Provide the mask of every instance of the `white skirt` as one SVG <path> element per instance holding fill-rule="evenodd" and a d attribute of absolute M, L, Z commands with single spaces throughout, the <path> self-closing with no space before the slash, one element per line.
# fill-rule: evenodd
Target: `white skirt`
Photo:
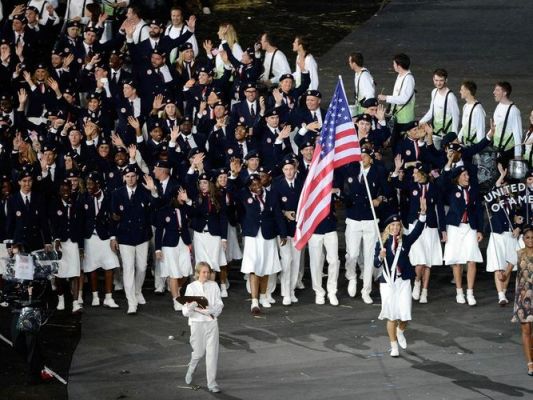
<path fill-rule="evenodd" d="M 214 236 L 207 232 L 200 233 L 195 231 L 194 234 L 194 247 L 195 263 L 204 262 L 208 263 L 215 272 L 220 272 L 220 266 L 224 266 L 227 265 L 226 257 L 222 245 L 222 241 L 220 236 Z"/>
<path fill-rule="evenodd" d="M 5 243 L 0 243 L 0 275 L 4 275 L 6 271 L 6 266 L 7 260 L 9 257 L 8 251 Z"/>
<path fill-rule="evenodd" d="M 483 262 L 483 258 L 480 251 L 477 239 L 477 232 L 471 228 L 469 224 L 461 223 L 459 227 L 451 225 L 447 225 L 447 240 L 444 252 L 444 260 L 446 265 L 464 264 L 470 261 L 477 262 Z"/>
<path fill-rule="evenodd" d="M 117 255 L 111 250 L 110 239 L 102 240 L 95 233 L 89 239 L 85 239 L 84 257 L 83 262 L 83 271 L 87 273 L 92 272 L 100 268 L 107 270 L 111 270 L 120 266 Z"/>
<path fill-rule="evenodd" d="M 232 226 L 233 225 L 228 224 L 227 237 L 227 241 L 226 258 L 228 262 L 235 260 L 242 260 L 242 252 L 238 240 L 237 231 L 236 227 Z"/>
<path fill-rule="evenodd" d="M 192 272 L 191 256 L 189 248 L 180 238 L 178 245 L 174 247 L 161 247 L 163 257 L 160 263 L 160 276 L 163 278 L 169 277 L 178 279 L 192 275 L 193 271 Z"/>
<path fill-rule="evenodd" d="M 382 305 L 381 313 L 378 318 L 381 320 L 385 319 L 390 320 L 411 321 L 412 298 L 411 285 L 410 280 L 404 280 L 400 278 L 397 278 L 392 285 L 385 283 L 380 283 L 380 293 Z"/>
<path fill-rule="evenodd" d="M 77 243 L 73 243 L 70 239 L 65 242 L 61 242 L 61 250 L 62 254 L 61 258 L 59 262 L 59 267 L 57 277 L 61 278 L 65 278 L 80 277 L 80 258 L 79 247 Z"/>
<path fill-rule="evenodd" d="M 507 263 L 511 263 L 516 271 L 517 257 L 517 248 L 519 248 L 518 239 L 513 237 L 511 232 L 504 232 L 501 234 L 495 233 L 491 233 L 490 236 L 487 249 L 487 257 L 486 272 L 494 272 L 498 270 L 505 270 L 507 266 Z"/>
<path fill-rule="evenodd" d="M 279 257 L 278 246 L 275 238 L 267 240 L 263 238 L 260 228 L 256 237 L 244 236 L 244 246 L 243 257 L 241 267 L 241 272 L 246 274 L 249 273 L 253 273 L 258 276 L 272 275 L 281 271 L 281 266 Z"/>
<path fill-rule="evenodd" d="M 425 227 L 422 232 L 422 233 L 412 246 L 409 253 L 409 260 L 413 266 L 420 265 L 425 265 L 429 267 L 433 265 L 442 265 L 442 249 L 439 235 L 438 228 L 433 228 Z M 406 234 L 410 233 L 416 224 L 410 224 Z"/>

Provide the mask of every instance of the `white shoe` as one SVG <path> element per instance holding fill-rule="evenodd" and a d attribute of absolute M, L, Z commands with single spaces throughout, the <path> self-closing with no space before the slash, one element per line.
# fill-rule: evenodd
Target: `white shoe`
<path fill-rule="evenodd" d="M 142 293 L 138 293 L 137 295 L 136 293 L 137 303 L 141 305 L 145 305 L 146 303 L 146 301 Z"/>
<path fill-rule="evenodd" d="M 422 304 L 426 304 L 428 302 L 427 295 L 427 289 L 422 289 L 419 302 Z"/>
<path fill-rule="evenodd" d="M 220 393 L 221 391 L 220 387 L 215 385 L 216 386 L 214 386 L 210 388 L 209 389 L 210 392 L 215 393 Z"/>
<path fill-rule="evenodd" d="M 72 314 L 82 311 L 82 307 L 76 300 L 74 302 L 73 300 Z"/>
<path fill-rule="evenodd" d="M 286 306 L 290 306 L 292 304 L 291 297 L 289 296 L 284 296 L 282 302 L 283 305 Z"/>
<path fill-rule="evenodd" d="M 478 303 L 477 302 L 474 296 L 473 291 L 474 290 L 468 289 L 466 299 L 469 306 L 474 306 Z"/>
<path fill-rule="evenodd" d="M 194 371 L 195 370 L 190 367 L 189 367 L 186 374 L 185 378 L 185 382 L 188 386 L 189 385 L 192 383 Z"/>
<path fill-rule="evenodd" d="M 456 289 L 456 302 L 459 304 L 464 304 L 466 303 L 464 293 L 462 289 Z"/>
<path fill-rule="evenodd" d="M 251 313 L 255 315 L 255 314 L 259 314 L 261 311 L 260 312 L 259 301 L 256 299 L 252 299 L 251 306 Z"/>
<path fill-rule="evenodd" d="M 175 300 L 173 300 L 173 307 L 175 311 L 182 311 L 183 307 L 182 304 Z"/>
<path fill-rule="evenodd" d="M 300 282 L 297 282 L 296 287 L 296 289 L 301 290 L 305 289 L 305 286 L 303 282 L 302 281 L 298 281 Z"/>
<path fill-rule="evenodd" d="M 508 304 L 508 299 L 506 297 L 504 292 L 499 292 L 498 294 L 498 298 L 499 298 L 498 302 L 500 306 L 506 306 L 504 305 Z"/>
<path fill-rule="evenodd" d="M 268 298 L 264 295 L 258 295 L 260 296 L 259 300 L 259 304 L 261 304 L 261 307 L 265 308 L 269 308 L 272 307 L 272 303 L 271 305 L 269 300 L 268 302 Z"/>
<path fill-rule="evenodd" d="M 209 7 L 203 7 L 202 10 L 203 14 L 206 15 L 210 15 L 211 13 L 211 11 Z"/>
<path fill-rule="evenodd" d="M 393 357 L 399 357 L 399 351 L 398 342 L 391 342 L 391 347 L 390 356 Z"/>
<path fill-rule="evenodd" d="M 65 308 L 64 296 L 63 295 L 59 295 L 58 298 L 58 303 L 56 309 L 60 311 L 63 311 Z"/>
<path fill-rule="evenodd" d="M 294 293 L 292 293 L 290 297 L 292 303 L 296 303 L 298 302 L 298 298 L 296 297 Z"/>
<path fill-rule="evenodd" d="M 83 292 L 80 291 L 78 296 L 78 300 L 77 300 L 80 305 L 83 305 L 84 304 L 83 297 Z"/>
<path fill-rule="evenodd" d="M 315 298 L 315 304 L 321 305 L 325 304 L 325 297 L 322 295 L 316 295 Z"/>
<path fill-rule="evenodd" d="M 418 300 L 420 299 L 421 285 L 421 281 L 419 280 L 415 280 L 412 292 L 412 297 L 414 300 Z"/>
<path fill-rule="evenodd" d="M 133 315 L 137 313 L 137 306 L 131 305 L 128 306 L 127 314 L 129 315 Z"/>
<path fill-rule="evenodd" d="M 267 297 L 268 302 L 272 304 L 275 304 L 276 302 L 276 301 L 272 296 L 271 294 L 268 294 Z"/>
<path fill-rule="evenodd" d="M 227 298 L 228 296 L 227 288 L 226 284 L 221 284 L 220 287 L 221 297 L 223 298 Z"/>
<path fill-rule="evenodd" d="M 400 330 L 398 326 L 396 330 L 397 337 L 397 341 L 399 345 L 402 349 L 406 349 L 407 348 L 407 344 L 406 339 L 404 333 L 404 331 Z"/>
<path fill-rule="evenodd" d="M 356 296 L 357 288 L 357 283 L 356 279 L 350 279 L 348 285 L 348 293 L 350 297 L 354 297 Z"/>
<path fill-rule="evenodd" d="M 155 290 L 154 288 L 154 293 L 160 295 L 160 294 L 164 294 L 165 289 L 163 288 L 156 288 Z"/>
<path fill-rule="evenodd" d="M 228 291 L 230 287 L 230 283 L 228 278 L 225 282 L 226 288 Z"/>
<path fill-rule="evenodd" d="M 328 297 L 329 303 L 333 306 L 338 306 L 339 304 L 338 298 L 337 298 L 336 294 L 329 294 Z"/>
<path fill-rule="evenodd" d="M 362 293 L 362 297 L 363 301 L 367 304 L 372 304 L 373 302 L 373 301 L 369 294 L 367 293 Z"/>
<path fill-rule="evenodd" d="M 9 303 L 4 301 L 5 302 L 0 302 L 0 307 L 5 308 L 9 306 Z"/>
<path fill-rule="evenodd" d="M 116 304 L 116 303 L 112 297 L 108 298 L 105 298 L 103 302 L 103 306 L 106 307 L 115 309 L 120 307 L 118 306 L 120 305 Z"/>
<path fill-rule="evenodd" d="M 93 294 L 93 298 L 92 301 L 91 306 L 95 307 L 100 306 L 100 300 L 97 294 L 95 297 Z"/>

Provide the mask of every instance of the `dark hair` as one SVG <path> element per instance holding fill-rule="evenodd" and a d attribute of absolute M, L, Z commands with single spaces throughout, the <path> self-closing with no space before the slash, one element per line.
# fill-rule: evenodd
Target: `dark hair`
<path fill-rule="evenodd" d="M 461 85 L 465 87 L 473 96 L 475 96 L 477 91 L 477 86 L 475 82 L 470 80 L 464 80 Z"/>
<path fill-rule="evenodd" d="M 135 5 L 131 5 L 127 8 L 129 9 L 137 16 L 140 18 L 142 18 L 142 13 L 141 8 Z"/>
<path fill-rule="evenodd" d="M 185 13 L 182 7 L 178 5 L 173 5 L 170 10 L 170 12 L 177 10 L 182 12 L 183 17 Z"/>
<path fill-rule="evenodd" d="M 441 68 L 437 68 L 433 73 L 434 76 L 438 76 L 447 79 L 448 77 L 448 73 L 445 69 Z"/>
<path fill-rule="evenodd" d="M 277 48 L 275 39 L 270 32 L 263 32 L 259 37 L 259 41 L 261 41 L 261 39 L 264 35 L 266 41 L 272 46 Z"/>
<path fill-rule="evenodd" d="M 99 17 L 101 14 L 101 9 L 99 4 L 97 3 L 90 3 L 85 6 L 85 7 L 91 14 L 91 22 L 95 24 L 98 22 Z"/>
<path fill-rule="evenodd" d="M 496 86 L 498 86 L 502 88 L 506 93 L 506 96 L 509 98 L 512 92 L 512 87 L 510 83 L 506 81 L 498 81 L 496 84 Z"/>
<path fill-rule="evenodd" d="M 356 64 L 360 67 L 363 67 L 364 65 L 364 58 L 362 53 L 358 52 L 352 52 L 349 57 L 350 61 Z"/>
<path fill-rule="evenodd" d="M 309 54 L 309 48 L 310 42 L 307 36 L 302 35 L 297 35 L 296 38 L 297 40 L 298 38 L 298 42 L 302 47 L 305 53 L 305 55 Z"/>
<path fill-rule="evenodd" d="M 395 63 L 405 70 L 409 69 L 411 61 L 410 60 L 409 56 L 403 53 L 398 53 L 400 54 L 396 54 L 393 59 Z"/>

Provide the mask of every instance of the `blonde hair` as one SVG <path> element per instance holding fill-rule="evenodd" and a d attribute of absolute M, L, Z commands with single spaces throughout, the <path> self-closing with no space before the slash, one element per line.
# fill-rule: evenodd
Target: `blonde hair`
<path fill-rule="evenodd" d="M 228 29 L 227 30 L 225 34 L 225 38 L 230 48 L 231 49 L 232 49 L 234 44 L 239 42 L 238 41 L 238 37 L 234 27 L 231 23 L 230 23 L 225 22 L 220 24 L 220 27 L 224 27 Z"/>
<path fill-rule="evenodd" d="M 196 264 L 195 269 L 195 279 L 198 279 L 199 277 L 200 271 L 203 269 L 201 268 L 207 267 L 209 271 L 210 275 L 213 271 L 210 265 L 206 262 L 200 262 Z"/>
<path fill-rule="evenodd" d="M 397 222 L 399 221 L 395 221 L 390 223 L 389 223 L 382 233 L 382 239 L 383 245 L 389 237 L 390 236 L 391 236 L 390 228 L 393 223 Z M 404 228 L 403 229 L 403 225 L 399 222 L 400 224 L 400 230 L 398 236 L 401 237 L 402 237 Z"/>

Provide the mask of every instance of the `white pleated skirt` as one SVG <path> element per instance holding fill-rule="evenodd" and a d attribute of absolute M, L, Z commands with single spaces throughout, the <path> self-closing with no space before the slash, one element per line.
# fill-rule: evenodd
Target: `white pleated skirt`
<path fill-rule="evenodd" d="M 5 243 L 0 243 L 0 275 L 4 275 L 6 271 L 6 266 L 7 260 L 9 257 L 8 251 Z"/>
<path fill-rule="evenodd" d="M 412 246 L 409 253 L 409 257 L 410 261 L 413 266 L 420 265 L 425 265 L 429 267 L 433 265 L 442 265 L 442 260 L 443 254 L 439 235 L 438 228 L 430 228 L 426 226 L 423 230 L 422 233 Z M 410 233 L 416 224 L 410 224 L 406 234 Z"/>
<path fill-rule="evenodd" d="M 111 270 L 120 266 L 117 255 L 111 250 L 110 239 L 102 240 L 95 233 L 89 239 L 85 239 L 84 257 L 82 265 L 83 267 L 83 271 L 87 273 L 92 272 L 100 268 L 107 270 Z"/>
<path fill-rule="evenodd" d="M 253 273 L 258 276 L 272 275 L 281 271 L 281 266 L 279 257 L 278 246 L 275 238 L 267 240 L 263 238 L 260 228 L 256 237 L 244 236 L 244 246 L 243 257 L 241 267 L 241 272 L 246 274 L 249 273 Z"/>
<path fill-rule="evenodd" d="M 161 247 L 163 257 L 160 263 L 160 276 L 164 278 L 168 277 L 177 279 L 190 276 L 193 273 L 191 260 L 191 256 L 189 248 L 180 238 L 178 245 L 174 247 Z"/>
<path fill-rule="evenodd" d="M 204 262 L 208 263 L 215 272 L 220 272 L 220 266 L 224 266 L 227 265 L 226 256 L 222 246 L 222 241 L 220 236 L 214 236 L 207 232 L 201 232 L 201 233 L 194 231 L 194 246 L 195 263 Z"/>
<path fill-rule="evenodd" d="M 59 267 L 57 277 L 61 278 L 65 278 L 80 277 L 80 258 L 79 247 L 77 243 L 73 243 L 70 239 L 65 242 L 61 242 L 61 250 L 62 254 L 61 258 L 59 262 Z"/>
<path fill-rule="evenodd" d="M 392 284 L 384 283 L 380 283 L 380 293 L 382 305 L 381 313 L 378 318 L 381 320 L 385 319 L 390 320 L 411 321 L 412 298 L 411 285 L 410 280 L 404 280 L 398 277 Z"/>
<path fill-rule="evenodd" d="M 228 224 L 227 237 L 227 241 L 226 258 L 229 263 L 233 260 L 241 260 L 243 255 L 238 240 L 237 231 L 236 227 L 232 226 L 233 225 Z"/>
<path fill-rule="evenodd" d="M 495 233 L 491 233 L 490 236 L 487 249 L 487 257 L 486 272 L 494 272 L 498 270 L 505 270 L 507 266 L 507 263 L 511 263 L 515 267 L 512 269 L 516 270 L 517 258 L 517 251 L 519 247 L 518 239 L 513 237 L 511 232 L 504 232 L 501 234 Z"/>
<path fill-rule="evenodd" d="M 459 226 L 447 225 L 447 240 L 444 252 L 444 260 L 446 265 L 464 264 L 470 261 L 477 262 L 483 262 L 483 258 L 480 251 L 477 239 L 477 232 L 471 228 L 469 224 L 461 223 Z"/>

